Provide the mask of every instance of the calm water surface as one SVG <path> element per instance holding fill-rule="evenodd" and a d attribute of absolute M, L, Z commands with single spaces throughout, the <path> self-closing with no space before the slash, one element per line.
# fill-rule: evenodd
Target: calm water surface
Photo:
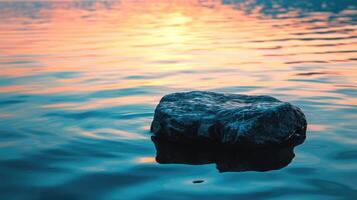
<path fill-rule="evenodd" d="M 97 199 L 286 199 L 357 199 L 357 193 L 357 27 L 357 2 L 353 0 L 266 0 L 224 1 L 68 1 L 61 2 L 46 1 L 0 1 L 0 199 Z M 160 164 L 155 161 L 156 149 L 150 138 L 149 128 L 155 106 L 161 97 L 166 93 L 190 90 L 207 90 L 223 92 L 255 94 L 267 94 L 298 105 L 305 113 L 309 123 L 306 142 L 295 149 L 295 157 L 289 165 L 281 169 L 264 172 L 251 171 L 219 173 L 215 164 L 197 165 L 173 164 Z"/>

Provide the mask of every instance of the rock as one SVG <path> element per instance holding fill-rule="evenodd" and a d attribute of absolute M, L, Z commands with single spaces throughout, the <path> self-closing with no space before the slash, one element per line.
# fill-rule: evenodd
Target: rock
<path fill-rule="evenodd" d="M 157 137 L 165 138 L 174 142 L 190 144 L 209 144 L 214 143 L 237 147 L 259 147 L 283 145 L 297 145 L 303 142 L 306 136 L 306 131 L 307 123 L 304 115 L 299 108 L 288 103 L 269 96 L 253 96 L 237 94 L 224 94 L 202 91 L 193 91 L 191 92 L 175 93 L 164 96 L 156 108 L 154 118 L 151 127 L 151 132 Z"/>
<path fill-rule="evenodd" d="M 152 141 L 154 142 L 156 150 L 156 161 L 161 164 L 178 164 L 201 165 L 214 163 L 219 172 L 230 172 L 253 171 L 267 171 L 280 169 L 288 165 L 293 159 L 295 155 L 291 146 L 286 146 L 278 148 L 269 148 L 247 149 L 239 149 L 237 150 L 229 148 L 220 148 L 216 146 L 202 145 L 194 145 L 180 144 L 168 141 L 164 139 L 153 136 Z"/>

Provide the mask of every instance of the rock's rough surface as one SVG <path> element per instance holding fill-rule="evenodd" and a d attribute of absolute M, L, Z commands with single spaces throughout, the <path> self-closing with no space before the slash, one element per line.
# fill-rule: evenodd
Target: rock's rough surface
<path fill-rule="evenodd" d="M 212 92 L 198 91 L 175 93 L 164 96 L 161 100 L 155 111 L 154 119 L 151 125 L 151 130 L 155 136 L 165 138 L 171 141 L 182 143 L 217 143 L 230 146 L 243 147 L 276 146 L 276 145 L 289 144 L 297 145 L 304 141 L 307 123 L 304 115 L 300 109 L 294 106 L 289 103 L 280 101 L 275 98 L 268 96 L 252 96 L 236 94 L 221 94 Z"/>

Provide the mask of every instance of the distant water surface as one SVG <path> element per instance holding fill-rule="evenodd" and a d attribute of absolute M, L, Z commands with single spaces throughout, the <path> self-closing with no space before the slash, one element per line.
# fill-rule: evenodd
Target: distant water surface
<path fill-rule="evenodd" d="M 304 0 L 158 1 L 0 1 L 0 199 L 44 199 L 109 199 L 258 199 L 298 199 L 357 199 L 357 16 L 357 2 L 353 0 Z M 160 164 L 155 161 L 156 152 L 149 130 L 155 107 L 162 96 L 168 93 L 188 90 L 208 90 L 222 92 L 271 95 L 297 105 L 305 112 L 308 122 L 308 139 L 294 150 L 295 155 L 291 163 L 280 169 L 265 172 L 251 171 L 219 173 L 214 163 L 198 165 L 176 164 Z"/>

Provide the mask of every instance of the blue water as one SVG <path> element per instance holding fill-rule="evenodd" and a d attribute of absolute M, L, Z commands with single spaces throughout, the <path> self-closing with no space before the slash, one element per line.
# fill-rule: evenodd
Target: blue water
<path fill-rule="evenodd" d="M 0 1 L 0 199 L 35 199 L 200 199 L 340 199 L 351 200 L 357 198 L 357 114 L 357 2 L 353 0 L 272 0 L 257 0 L 241 1 L 228 1 Z M 157 153 L 149 130 L 155 106 L 163 95 L 174 91 L 207 90 L 221 92 L 270 95 L 299 106 L 305 113 L 308 123 L 307 138 L 305 142 L 294 149 L 294 155 L 280 166 L 266 170 L 258 170 L 259 166 L 241 170 L 222 170 L 213 162 L 207 162 L 200 155 L 174 163 L 160 164 L 155 158 Z"/>

